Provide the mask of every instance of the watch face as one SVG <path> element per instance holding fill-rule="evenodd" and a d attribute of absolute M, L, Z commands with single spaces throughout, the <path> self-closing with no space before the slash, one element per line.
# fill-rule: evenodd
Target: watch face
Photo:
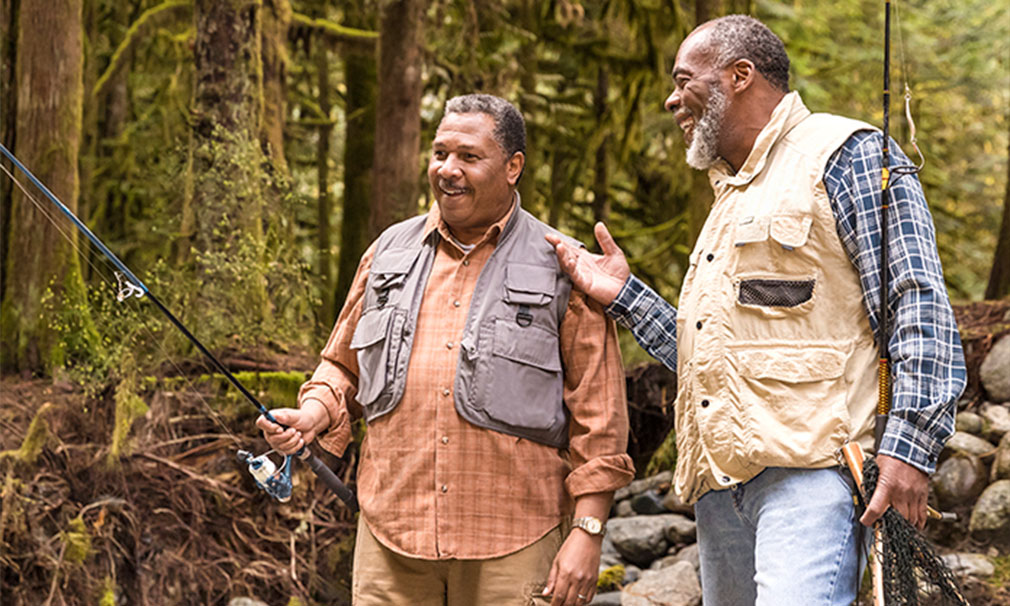
<path fill-rule="evenodd" d="M 601 530 L 601 524 L 600 520 L 594 519 L 586 520 L 586 527 L 590 532 L 594 534 L 598 534 Z"/>

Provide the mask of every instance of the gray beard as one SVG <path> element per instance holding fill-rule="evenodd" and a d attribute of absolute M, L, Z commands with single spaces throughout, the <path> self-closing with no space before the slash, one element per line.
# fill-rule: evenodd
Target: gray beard
<path fill-rule="evenodd" d="M 712 87 L 704 114 L 695 127 L 691 142 L 686 153 L 686 160 L 690 167 L 700 170 L 707 170 L 716 163 L 719 158 L 717 150 L 718 139 L 721 128 L 726 107 L 726 96 L 719 87 Z"/>

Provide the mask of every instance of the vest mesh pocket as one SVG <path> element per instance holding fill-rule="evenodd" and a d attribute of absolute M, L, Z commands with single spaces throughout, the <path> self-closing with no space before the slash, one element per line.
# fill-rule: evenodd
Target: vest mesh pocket
<path fill-rule="evenodd" d="M 741 281 L 739 289 L 738 302 L 743 305 L 771 307 L 795 307 L 811 299 L 816 280 L 785 280 L 763 279 L 750 279 Z"/>

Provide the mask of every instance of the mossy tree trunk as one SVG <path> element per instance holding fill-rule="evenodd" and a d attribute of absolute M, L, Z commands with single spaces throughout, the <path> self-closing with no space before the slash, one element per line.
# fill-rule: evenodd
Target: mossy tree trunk
<path fill-rule="evenodd" d="M 263 0 L 262 23 L 263 116 L 261 138 L 264 150 L 278 174 L 287 177 L 288 167 L 285 157 L 284 132 L 286 110 L 287 50 L 287 34 L 292 15 L 292 9 L 289 0 Z"/>
<path fill-rule="evenodd" d="M 0 4 L 0 40 L 3 44 L 0 48 L 0 82 L 14 82 L 15 72 L 15 61 L 18 37 L 17 19 L 20 0 L 10 0 Z M 0 142 L 11 151 L 15 148 L 16 86 L 1 86 L 0 91 Z M 4 247 L 9 240 L 10 232 L 10 202 L 14 184 L 10 179 L 0 177 L 0 247 Z M 0 301 L 3 301 L 6 288 L 6 263 L 0 262 Z M 0 163 L 9 170 L 13 168 L 6 159 L 0 159 Z"/>
<path fill-rule="evenodd" d="M 1007 179 L 1003 205 L 1003 214 L 997 238 L 997 244 L 985 294 L 985 299 L 998 299 L 1010 296 L 1010 159 L 1007 161 Z M 1008 158 L 1010 158 L 1010 137 L 1008 137 Z"/>
<path fill-rule="evenodd" d="M 348 44 L 343 47 L 344 72 L 347 93 L 345 101 L 344 191 L 342 209 L 341 240 L 335 296 L 334 315 L 343 304 L 356 271 L 359 259 L 369 244 L 369 213 L 372 206 L 372 190 L 373 160 L 376 150 L 376 99 L 378 83 L 375 50 Z M 347 25 L 365 29 L 375 28 L 362 1 L 357 1 L 353 11 L 348 8 Z"/>
<path fill-rule="evenodd" d="M 596 151 L 594 172 L 593 201 L 592 205 L 594 222 L 608 222 L 610 213 L 608 147 L 613 135 L 607 133 L 602 139 Z M 610 128 L 606 123 L 606 116 L 608 108 L 609 74 L 606 66 L 601 65 L 598 70 L 597 79 L 597 84 L 594 94 L 594 113 L 597 123 L 602 128 Z"/>
<path fill-rule="evenodd" d="M 535 173 L 541 162 L 543 156 L 540 152 L 541 136 L 536 124 L 532 118 L 536 111 L 536 76 L 538 72 L 538 50 L 539 38 L 535 36 L 524 40 L 519 50 L 521 70 L 520 85 L 522 92 L 520 107 L 526 117 L 527 139 L 526 161 L 524 174 L 518 186 L 518 189 L 524 209 L 535 212 L 543 207 L 543 201 L 536 199 L 536 184 Z M 538 3 L 534 0 L 522 0 L 518 5 L 520 23 L 527 32 L 539 32 Z"/>
<path fill-rule="evenodd" d="M 322 119 L 320 124 L 316 149 L 317 195 L 317 276 L 320 286 L 322 309 L 318 315 L 323 326 L 331 326 L 336 317 L 336 312 L 334 308 L 334 286 L 331 249 L 332 245 L 331 232 L 331 222 L 333 211 L 333 201 L 330 191 L 330 152 L 334 126 L 331 120 L 332 103 L 331 94 L 329 50 L 325 40 L 318 36 L 313 42 L 312 51 L 314 55 L 318 90 L 318 104 Z"/>
<path fill-rule="evenodd" d="M 189 227 L 193 257 L 198 287 L 196 308 L 213 343 L 238 328 L 257 337 L 269 333 L 271 316 L 267 294 L 263 218 L 269 180 L 265 168 L 269 162 L 259 145 L 263 126 L 262 4 L 255 0 L 198 0 L 194 3 L 195 35 L 195 82 L 188 176 L 190 192 L 183 218 L 184 230 Z"/>
<path fill-rule="evenodd" d="M 91 321 L 77 254 L 72 243 L 18 190 L 13 190 L 10 202 L 11 237 L 6 241 L 7 285 L 0 315 L 0 331 L 3 335 L 2 362 L 5 370 L 17 369 L 24 373 L 44 374 L 89 355 L 98 342 Z M 76 211 L 79 191 L 78 154 L 80 147 L 83 98 L 83 47 L 82 0 L 70 0 L 59 3 L 25 2 L 19 6 L 15 77 L 17 95 L 15 154 L 72 211 Z M 76 234 L 40 192 L 33 189 L 28 191 L 60 221 L 60 228 L 76 240 Z"/>
<path fill-rule="evenodd" d="M 377 122 L 374 160 L 373 199 L 369 224 L 372 239 L 393 223 L 415 215 L 417 211 L 419 166 L 421 77 L 421 38 L 423 9 L 426 3 L 419 0 L 384 0 L 381 4 L 379 64 L 379 85 L 377 115 L 383 118 Z"/>

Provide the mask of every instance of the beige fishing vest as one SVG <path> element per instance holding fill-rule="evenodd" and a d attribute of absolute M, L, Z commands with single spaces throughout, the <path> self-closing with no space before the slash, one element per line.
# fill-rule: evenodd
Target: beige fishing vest
<path fill-rule="evenodd" d="M 677 319 L 679 393 L 676 401 L 677 491 L 687 502 L 694 502 L 709 490 L 726 488 L 751 479 L 767 467 L 823 468 L 836 464 L 835 451 L 850 439 L 870 446 L 876 389 L 876 351 L 857 273 L 839 239 L 835 219 L 823 183 L 823 172 L 830 157 L 854 131 L 873 128 L 867 124 L 827 114 L 812 115 L 795 92 L 781 100 L 740 171 L 734 174 L 723 161 L 708 172 L 716 198 L 693 252 L 682 290 Z"/>

